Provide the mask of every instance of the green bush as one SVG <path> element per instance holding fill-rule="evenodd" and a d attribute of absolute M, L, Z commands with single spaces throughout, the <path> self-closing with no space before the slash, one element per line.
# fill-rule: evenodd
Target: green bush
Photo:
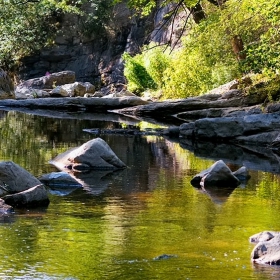
<path fill-rule="evenodd" d="M 144 64 L 143 59 L 143 55 L 137 55 L 134 57 L 130 56 L 128 53 L 124 53 L 122 57 L 124 58 L 125 64 L 124 74 L 127 80 L 127 86 L 128 90 L 137 94 L 139 94 L 144 91 L 148 89 L 156 89 L 157 85 L 143 65 Z"/>
<path fill-rule="evenodd" d="M 280 14 L 280 4 L 279 0 L 227 0 L 222 6 L 216 7 L 207 1 L 200 1 L 206 14 L 206 18 L 197 25 L 192 28 L 188 35 L 183 38 L 183 47 L 169 55 L 161 52 L 160 48 L 154 48 L 154 46 L 150 46 L 134 58 L 144 68 L 141 73 L 145 73 L 145 79 L 147 79 L 147 74 L 154 81 L 157 89 L 162 91 L 165 98 L 183 98 L 202 94 L 220 85 L 242 76 L 247 73 L 278 73 L 280 66 L 280 34 L 279 30 Z M 241 38 L 244 47 L 241 52 L 244 56 L 242 57 L 234 51 L 233 44 L 235 37 Z M 140 78 L 135 71 L 133 79 L 137 81 L 138 86 L 142 83 Z M 149 87 L 146 86 L 136 87 L 139 92 Z M 127 75 L 128 82 L 132 86 L 132 79 Z"/>

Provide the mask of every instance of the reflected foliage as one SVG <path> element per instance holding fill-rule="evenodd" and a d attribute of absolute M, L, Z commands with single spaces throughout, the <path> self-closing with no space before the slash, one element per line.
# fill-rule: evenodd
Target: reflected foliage
<path fill-rule="evenodd" d="M 216 203 L 211 198 L 190 185 L 190 181 L 195 174 L 211 166 L 213 161 L 196 157 L 189 151 L 176 144 L 159 137 L 152 137 L 105 135 L 104 139 L 120 158 L 128 165 L 127 169 L 113 177 L 104 191 L 96 196 L 82 189 L 77 189 L 67 196 L 62 197 L 50 195 L 51 203 L 46 211 L 17 210 L 13 219 L 7 220 L 0 225 L 0 244 L 2 249 L 0 255 L 0 278 L 4 279 L 25 277 L 25 279 L 210 279 L 236 279 L 240 278 L 257 280 L 266 279 L 266 275 L 259 271 L 255 274 L 250 262 L 251 246 L 248 242 L 248 237 L 262 230 L 279 230 L 280 224 L 278 217 L 280 209 L 279 186 L 279 176 L 257 171 L 250 171 L 252 177 L 246 186 L 237 187 L 222 203 Z M 1 151 L 0 156 L 2 160 L 14 160 L 35 175 L 44 172 L 49 168 L 47 162 L 55 154 L 80 144 L 90 139 L 91 135 L 82 132 L 83 128 L 96 127 L 105 128 L 119 125 L 105 122 L 66 120 L 58 120 L 10 112 L 3 115 L 0 121 L 1 135 Z M 153 259 L 163 254 L 177 255 L 173 258 L 160 260 Z"/>

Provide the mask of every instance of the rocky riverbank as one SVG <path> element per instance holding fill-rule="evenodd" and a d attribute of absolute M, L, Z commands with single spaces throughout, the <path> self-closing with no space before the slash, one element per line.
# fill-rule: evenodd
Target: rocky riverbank
<path fill-rule="evenodd" d="M 177 138 L 180 143 L 190 149 L 203 151 L 204 149 L 196 149 L 195 146 L 201 146 L 203 142 L 208 142 L 217 147 L 226 144 L 232 144 L 242 146 L 246 145 L 256 152 L 262 154 L 265 150 L 276 156 L 278 162 L 278 151 L 280 144 L 280 103 L 274 102 L 267 105 L 268 95 L 262 83 L 256 86 L 253 91 L 240 87 L 237 82 L 232 82 L 202 96 L 176 100 L 154 101 L 141 98 L 126 91 L 115 92 L 108 94 L 101 91 L 95 91 L 94 87 L 88 83 L 80 83 L 75 80 L 75 73 L 67 71 L 50 74 L 42 77 L 25 81 L 16 87 L 14 93 L 14 99 L 7 99 L 5 94 L 0 102 L 0 106 L 5 110 L 12 109 L 39 110 L 44 109 L 55 114 L 69 111 L 87 115 L 98 113 L 106 113 L 128 119 L 135 123 L 144 120 L 164 126 L 164 128 L 152 131 L 137 131 L 125 130 L 116 132 L 123 134 L 156 134 L 168 137 Z M 102 131 L 102 133 L 116 133 L 113 131 Z M 259 151 L 261 146 L 264 151 Z M 6 78 L 2 81 L 6 83 Z M 278 94 L 277 90 L 273 94 Z"/>

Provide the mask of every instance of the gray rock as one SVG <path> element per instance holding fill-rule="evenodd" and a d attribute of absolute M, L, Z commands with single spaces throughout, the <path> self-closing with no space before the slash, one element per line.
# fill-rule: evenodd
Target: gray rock
<path fill-rule="evenodd" d="M 15 92 L 15 99 L 21 100 L 19 99 L 28 99 L 41 98 L 45 98 L 50 97 L 50 93 L 44 90 L 31 88 L 32 87 L 27 87 L 20 85 L 16 87 Z"/>
<path fill-rule="evenodd" d="M 239 118 L 228 117 L 224 118 L 217 118 L 213 119 L 209 118 L 206 118 L 195 121 L 195 125 L 194 134 L 195 138 L 208 139 L 228 139 L 235 138 L 235 137 L 243 135 L 244 131 L 244 125 L 243 118 Z"/>
<path fill-rule="evenodd" d="M 263 114 L 249 115 L 244 117 L 244 133 L 249 134 L 266 132 L 267 131 L 271 131 L 280 130 L 280 115 L 278 114 L 271 114 L 267 113 L 269 114 Z"/>
<path fill-rule="evenodd" d="M 230 187 L 237 187 L 240 183 L 240 182 L 237 177 L 234 176 L 234 175 L 227 165 L 221 160 L 220 160 L 216 162 L 211 166 L 211 167 L 203 171 L 198 174 L 191 180 L 191 184 L 196 187 L 204 187 L 204 188 L 216 186 L 215 187 L 227 188 Z"/>
<path fill-rule="evenodd" d="M 64 71 L 51 74 L 47 74 L 44 76 L 37 78 L 31 79 L 24 81 L 18 85 L 15 90 L 15 98 L 18 99 L 36 98 L 45 97 L 50 97 L 51 95 L 56 96 L 66 96 L 61 94 L 58 89 L 51 93 L 47 93 L 46 90 L 51 90 L 59 86 L 66 84 L 75 82 L 75 73 L 72 71 Z"/>
<path fill-rule="evenodd" d="M 86 89 L 86 93 L 93 94 L 95 93 L 95 86 L 89 82 L 84 82 L 83 84 Z"/>
<path fill-rule="evenodd" d="M 241 181 L 248 181 L 246 180 L 250 179 L 251 175 L 250 177 L 248 170 L 245 166 L 243 166 L 237 170 L 235 172 L 231 173 Z"/>
<path fill-rule="evenodd" d="M 68 96 L 68 91 L 61 86 L 58 86 L 56 87 L 50 91 L 50 97 L 68 97 L 69 95 Z"/>
<path fill-rule="evenodd" d="M 267 232 L 260 234 L 258 238 L 252 237 L 251 236 L 251 240 L 259 240 L 259 241 L 252 251 L 251 256 L 251 261 L 255 263 L 263 264 L 276 265 L 280 265 L 280 233 L 276 234 L 272 232 Z"/>
<path fill-rule="evenodd" d="M 46 206 L 50 203 L 45 186 L 41 184 L 34 187 L 30 188 L 29 189 L 15 194 L 7 195 L 2 198 L 5 202 L 5 203 L 14 207 L 41 207 Z"/>
<path fill-rule="evenodd" d="M 130 96 L 132 97 L 108 98 L 86 98 L 82 97 L 54 98 L 42 98 L 19 100 L 0 100 L 0 106 L 11 107 L 20 107 L 36 109 L 42 109 L 57 110 L 61 109 L 73 111 L 76 110 L 85 110 L 97 112 L 105 112 L 118 108 L 122 108 L 140 105 L 144 104 L 148 104 L 149 102 L 137 97 Z"/>
<path fill-rule="evenodd" d="M 71 149 L 62 154 L 59 155 L 49 162 L 61 170 L 70 170 L 75 169 L 72 171 L 87 171 L 95 169 L 100 170 L 111 170 L 122 169 L 127 166 L 118 158 L 105 141 L 100 138 L 96 138 L 85 143 L 81 146 L 77 148 Z M 83 168 L 75 168 L 82 165 Z"/>
<path fill-rule="evenodd" d="M 243 117 L 229 117 L 209 118 L 205 118 L 197 120 L 192 123 L 184 124 L 180 125 L 180 135 L 183 137 L 207 140 L 228 141 L 239 143 L 248 144 L 256 143 L 266 145 L 271 144 L 274 138 L 275 146 L 277 146 L 276 141 L 277 143 L 276 137 L 278 136 L 280 129 L 280 114 L 254 114 L 252 115 L 247 115 Z"/>
<path fill-rule="evenodd" d="M 273 146 L 273 140 L 271 139 L 275 139 L 278 136 L 279 132 L 279 130 L 275 130 L 277 131 L 261 132 L 250 135 L 245 135 L 236 137 L 235 142 L 244 144 L 249 145 L 258 144 L 263 146 L 267 146 L 275 149 L 277 145 L 276 146 L 275 141 Z"/>
<path fill-rule="evenodd" d="M 128 115 L 152 117 L 156 118 L 169 116 L 188 111 L 207 109 L 213 108 L 217 109 L 221 108 L 244 107 L 250 106 L 257 105 L 261 103 L 265 100 L 266 96 L 259 94 L 253 94 L 249 96 L 243 95 L 241 91 L 235 90 L 235 94 L 230 93 L 230 98 L 221 98 L 224 97 L 220 94 L 206 94 L 202 96 L 188 98 L 186 99 L 170 100 L 162 102 L 155 102 L 145 105 L 130 108 L 122 109 L 115 112 Z"/>
<path fill-rule="evenodd" d="M 43 84 L 42 87 L 44 89 L 51 89 L 55 87 L 56 86 L 68 84 L 70 83 L 74 83 L 76 78 L 75 77 L 75 72 L 71 71 L 60 71 L 62 72 L 51 73 L 40 78 Z"/>
<path fill-rule="evenodd" d="M 218 108 L 213 108 L 197 110 L 193 110 L 176 114 L 174 116 L 180 119 L 185 120 L 195 120 L 203 118 L 207 118 L 228 117 L 243 117 L 247 115 L 256 114 L 261 114 L 262 110 L 260 105 L 255 105 L 257 106 L 244 107 L 240 107 Z"/>
<path fill-rule="evenodd" d="M 21 87 L 36 89 L 53 89 L 54 87 L 75 82 L 75 72 L 71 71 L 60 71 L 62 72 L 50 73 L 46 73 L 46 75 L 41 77 L 27 80 L 18 85 Z"/>
<path fill-rule="evenodd" d="M 41 184 L 41 182 L 27 171 L 18 165 L 11 161 L 4 161 L 0 162 L 0 196 L 2 196 L 6 194 L 11 194 L 21 192 L 29 189 L 37 185 Z"/>
<path fill-rule="evenodd" d="M 274 139 L 270 144 L 269 146 L 274 149 L 276 149 L 280 148 L 280 134 L 279 132 L 275 138 L 274 136 Z"/>
<path fill-rule="evenodd" d="M 65 84 L 57 87 L 52 90 L 51 93 L 52 95 L 56 94 L 60 94 L 60 96 L 65 97 L 73 97 L 78 96 L 83 97 L 87 91 L 87 86 L 83 83 L 79 82 L 75 82 L 70 84 Z"/>
<path fill-rule="evenodd" d="M 250 237 L 249 240 L 250 243 L 257 243 L 265 241 L 269 241 L 271 239 L 275 237 L 275 236 L 280 234 L 280 232 L 274 231 L 265 231 L 258 233 Z"/>

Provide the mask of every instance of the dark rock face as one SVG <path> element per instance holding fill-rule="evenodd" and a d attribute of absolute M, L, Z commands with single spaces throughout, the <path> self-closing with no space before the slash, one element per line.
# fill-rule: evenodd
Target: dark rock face
<path fill-rule="evenodd" d="M 139 51 L 139 47 L 142 46 L 147 34 L 152 31 L 153 25 L 152 15 L 147 19 L 139 19 L 133 16 L 133 14 L 123 2 L 108 10 L 111 14 L 111 21 L 107 23 L 108 28 L 101 33 L 101 30 L 93 31 L 89 34 L 83 34 L 82 17 L 73 15 L 65 15 L 62 20 L 61 25 L 61 29 L 57 35 L 54 46 L 42 49 L 40 52 L 29 57 L 25 57 L 22 61 L 23 65 L 20 71 L 20 75 L 23 80 L 45 75 L 46 71 L 52 73 L 66 70 L 75 71 L 77 81 L 84 82 L 90 82 L 95 85 L 100 86 L 106 86 L 112 84 L 125 84 L 125 79 L 123 75 L 123 65 L 121 57 L 125 51 L 134 53 Z M 91 6 L 85 4 L 84 9 L 86 14 L 94 13 Z"/>
<path fill-rule="evenodd" d="M 126 81 L 123 72 L 124 65 L 121 57 L 125 51 L 133 55 L 139 52 L 144 44 L 148 44 L 151 41 L 164 44 L 169 42 L 174 48 L 174 44 L 178 42 L 183 26 L 183 19 L 188 16 L 188 12 L 184 11 L 178 14 L 173 23 L 169 22 L 165 19 L 165 15 L 175 8 L 173 3 L 163 8 L 159 5 L 159 10 L 155 10 L 148 16 L 143 18 L 136 15 L 134 11 L 130 10 L 125 3 L 119 3 L 113 7 L 109 7 L 106 12 L 110 13 L 110 21 L 104 22 L 105 26 L 104 30 L 99 29 L 84 33 L 83 19 L 81 16 L 65 15 L 61 20 L 61 28 L 57 35 L 53 46 L 41 50 L 36 54 L 26 57 L 22 61 L 22 66 L 20 70 L 20 78 L 24 80 L 45 75 L 46 71 L 52 73 L 67 70 L 75 71 L 78 82 L 89 82 L 98 87 L 105 87 L 111 85 L 118 91 L 122 88 Z M 88 4 L 84 4 L 83 9 L 86 14 L 94 14 L 93 8 Z M 164 28 L 159 27 L 164 23 Z"/>
<path fill-rule="evenodd" d="M 0 68 L 0 99 L 14 98 L 14 86 L 10 78 L 6 72 Z"/>

